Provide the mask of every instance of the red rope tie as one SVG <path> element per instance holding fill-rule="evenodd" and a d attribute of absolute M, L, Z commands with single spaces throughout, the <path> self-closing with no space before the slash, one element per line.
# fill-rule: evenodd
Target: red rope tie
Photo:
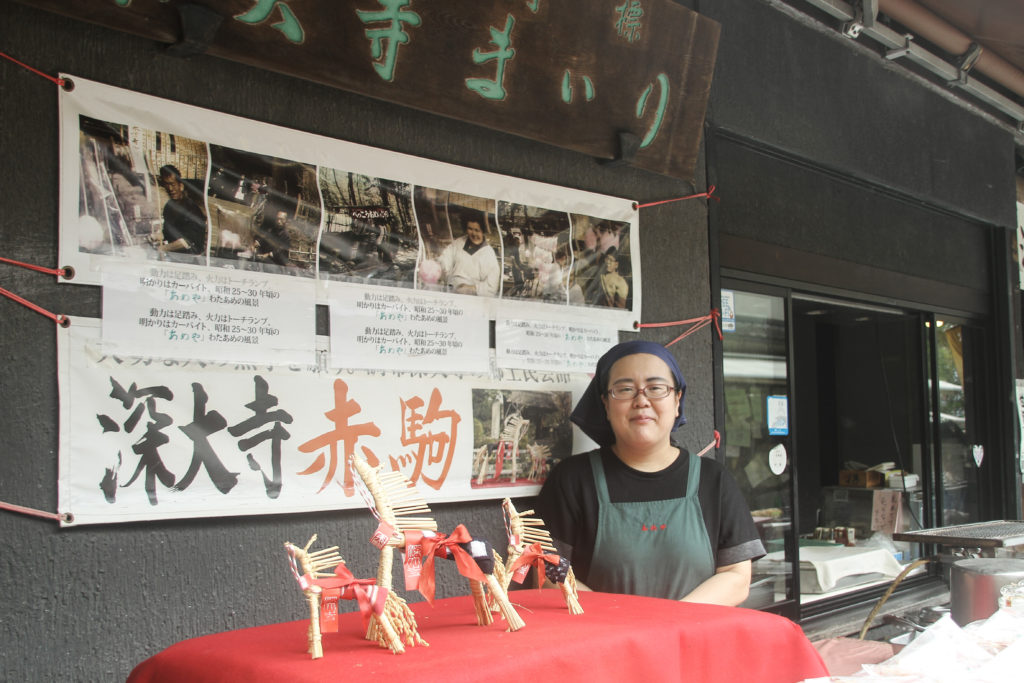
<path fill-rule="evenodd" d="M 66 83 L 65 79 L 54 77 L 40 71 L 0 51 L 0 57 L 5 58 L 18 65 L 26 69 L 51 81 L 61 87 L 65 87 Z"/>
<path fill-rule="evenodd" d="M 69 266 L 62 268 L 49 268 L 6 258 L 0 256 L 0 262 L 2 262 L 39 272 L 69 279 L 73 276 L 73 269 Z"/>
<path fill-rule="evenodd" d="M 69 523 L 73 521 L 73 515 L 70 513 L 53 513 L 8 503 L 0 502 L 0 509 L 16 512 L 32 516 L 59 521 L 63 521 Z"/>
<path fill-rule="evenodd" d="M 697 198 L 706 197 L 720 202 L 720 197 L 712 195 L 717 187 L 714 185 L 710 185 L 707 191 L 687 196 L 641 204 L 634 203 L 634 209 L 638 209 L 651 207 L 669 203 Z"/>
<path fill-rule="evenodd" d="M 65 328 L 70 326 L 70 319 L 66 316 L 52 313 L 13 293 L 0 287 L 0 294 L 9 298 L 37 312 L 50 318 Z"/>
<path fill-rule="evenodd" d="M 714 430 L 714 439 L 697 454 L 698 457 L 702 457 L 707 453 L 713 448 L 719 448 L 721 444 L 721 435 L 718 430 Z"/>
<path fill-rule="evenodd" d="M 639 323 L 634 326 L 638 328 L 654 328 L 685 325 L 690 325 L 692 326 L 676 338 L 664 345 L 666 348 L 709 325 L 714 324 L 720 340 L 723 338 L 722 332 L 719 324 L 719 320 L 721 315 L 719 309 L 712 309 L 707 315 L 695 318 L 677 321 L 657 323 Z"/>

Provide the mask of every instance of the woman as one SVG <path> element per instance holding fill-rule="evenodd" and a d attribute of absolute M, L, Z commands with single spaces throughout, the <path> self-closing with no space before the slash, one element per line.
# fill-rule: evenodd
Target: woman
<path fill-rule="evenodd" d="M 570 558 L 576 576 L 587 589 L 737 606 L 748 596 L 752 560 L 766 554 L 744 498 L 729 473 L 718 462 L 693 455 L 671 442 L 670 433 L 685 421 L 683 410 L 685 382 L 674 358 L 662 345 L 642 340 L 617 344 L 598 361 L 595 375 L 570 417 L 601 449 L 573 456 L 557 464 L 542 487 L 536 507 L 560 549 Z"/>

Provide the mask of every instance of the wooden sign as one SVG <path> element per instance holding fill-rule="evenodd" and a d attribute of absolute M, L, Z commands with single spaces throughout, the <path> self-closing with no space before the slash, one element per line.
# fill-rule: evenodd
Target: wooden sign
<path fill-rule="evenodd" d="M 183 56 L 206 53 L 574 150 L 605 160 L 624 162 L 666 175 L 692 180 L 716 56 L 720 25 L 670 0 L 592 0 L 572 2 L 548 0 L 107 0 L 19 0 L 26 4 L 169 44 L 169 52 Z"/>

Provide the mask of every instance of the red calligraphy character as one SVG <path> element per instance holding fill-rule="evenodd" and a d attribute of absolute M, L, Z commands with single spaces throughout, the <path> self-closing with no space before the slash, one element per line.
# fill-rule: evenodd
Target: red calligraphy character
<path fill-rule="evenodd" d="M 324 481 L 317 493 L 322 492 L 334 478 L 338 468 L 339 442 L 343 447 L 344 456 L 342 485 L 346 496 L 352 496 L 355 490 L 350 464 L 358 439 L 362 436 L 380 436 L 380 429 L 372 422 L 351 425 L 348 420 L 362 411 L 360 404 L 347 398 L 348 386 L 343 380 L 337 379 L 334 383 L 335 407 L 323 414 L 336 425 L 334 430 L 322 434 L 304 443 L 298 447 L 301 452 L 312 453 L 324 448 L 328 448 L 328 456 L 320 452 L 309 467 L 297 474 L 302 475 L 310 475 L 327 468 Z M 376 467 L 378 463 L 375 457 L 365 448 L 369 465 Z"/>
<path fill-rule="evenodd" d="M 457 426 L 462 419 L 454 410 L 441 410 L 442 396 L 439 390 L 435 388 L 432 393 L 424 415 L 420 413 L 425 401 L 418 396 L 407 400 L 402 400 L 402 432 L 401 443 L 405 446 L 416 446 L 415 467 L 410 479 L 414 484 L 422 478 L 423 482 L 436 490 L 440 489 L 445 480 L 451 465 L 457 441 Z M 439 475 L 433 478 L 424 473 L 425 464 L 430 472 L 440 471 Z M 393 470 L 399 468 L 392 461 Z"/>

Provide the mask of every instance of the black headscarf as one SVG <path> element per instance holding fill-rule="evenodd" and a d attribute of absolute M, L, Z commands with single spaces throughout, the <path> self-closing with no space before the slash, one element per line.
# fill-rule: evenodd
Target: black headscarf
<path fill-rule="evenodd" d="M 598 360 L 595 375 L 575 407 L 570 418 L 586 435 L 602 446 L 610 445 L 615 442 L 615 435 L 608 420 L 602 397 L 607 388 L 609 372 L 614 363 L 623 357 L 636 354 L 650 354 L 662 359 L 668 366 L 680 391 L 679 406 L 679 414 L 673 426 L 673 431 L 686 422 L 683 408 L 686 384 L 676 360 L 664 346 L 654 342 L 635 340 L 620 343 L 610 349 Z"/>

